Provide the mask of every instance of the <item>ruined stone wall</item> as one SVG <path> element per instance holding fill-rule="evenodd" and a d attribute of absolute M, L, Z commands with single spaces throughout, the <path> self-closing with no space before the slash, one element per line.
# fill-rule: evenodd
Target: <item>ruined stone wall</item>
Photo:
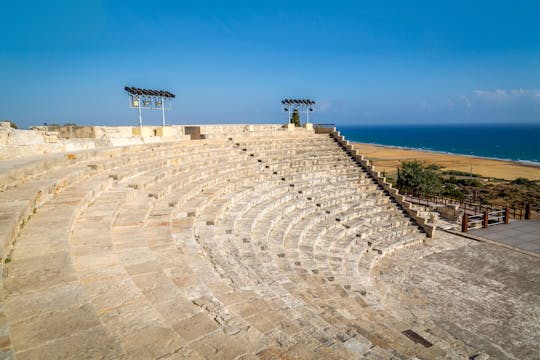
<path fill-rule="evenodd" d="M 139 127 L 125 126 L 47 126 L 48 130 L 51 131 L 57 132 L 59 138 L 73 139 L 74 138 L 105 139 L 129 138 L 134 136 L 134 129 L 139 129 Z M 143 128 L 145 133 L 149 134 L 153 134 L 156 129 L 162 127 L 152 126 L 144 126 Z"/>
<path fill-rule="evenodd" d="M 72 138 L 108 139 L 125 139 L 136 136 L 151 137 L 183 137 L 186 133 L 186 126 L 189 130 L 188 133 L 197 132 L 193 129 L 199 129 L 201 138 L 209 139 L 229 136 L 267 134 L 285 130 L 281 124 L 210 124 L 208 125 L 172 125 L 164 127 L 160 126 L 143 126 L 142 128 L 129 126 L 48 126 L 48 130 L 56 132 L 59 138 L 74 139 Z"/>
<path fill-rule="evenodd" d="M 239 136 L 250 135 L 255 136 L 260 135 L 271 134 L 276 132 L 285 130 L 281 124 L 231 124 L 227 125 L 223 124 L 217 125 L 193 125 L 200 127 L 201 138 L 212 139 L 221 137 L 226 138 L 232 136 Z"/>
<path fill-rule="evenodd" d="M 52 131 L 56 132 L 59 138 L 95 138 L 95 127 L 91 126 L 51 126 L 49 125 L 45 127 L 49 130 L 47 131 Z"/>
<path fill-rule="evenodd" d="M 240 136 L 253 136 L 270 135 L 277 132 L 286 130 L 282 125 L 276 124 L 192 125 L 188 126 L 190 134 L 186 135 L 186 126 L 182 125 L 133 127 L 129 126 L 37 126 L 29 130 L 12 129 L 7 121 L 0 126 L 0 160 L 62 152 L 86 150 L 98 147 L 111 147 L 136 145 L 169 141 L 184 141 L 193 138 L 189 135 L 195 131 L 198 135 L 193 139 L 210 139 L 235 137 Z"/>
<path fill-rule="evenodd" d="M 49 130 L 45 127 L 35 127 L 31 130 L 26 130 L 14 129 L 10 127 L 9 122 L 0 122 L 0 160 L 12 159 L 16 158 L 40 155 L 51 153 L 86 150 L 95 148 L 96 145 L 94 141 L 87 139 L 58 139 L 58 133 Z"/>
<path fill-rule="evenodd" d="M 121 126 L 117 127 L 109 126 L 34 126 L 29 130 L 12 129 L 8 122 L 1 122 L 0 127 L 0 160 L 4 160 L 62 152 L 71 152 L 92 149 L 99 147 L 111 147 L 137 145 L 160 142 L 189 140 L 191 137 L 184 135 L 184 126 L 149 126 L 141 127 Z"/>

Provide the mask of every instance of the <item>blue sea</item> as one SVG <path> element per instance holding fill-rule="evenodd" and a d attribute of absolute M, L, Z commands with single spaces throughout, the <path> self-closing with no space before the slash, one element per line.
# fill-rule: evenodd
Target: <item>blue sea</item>
<path fill-rule="evenodd" d="M 497 125 L 380 125 L 337 126 L 337 128 L 347 140 L 359 142 L 446 153 L 518 161 L 540 165 L 540 124 L 505 125 L 499 124 Z"/>

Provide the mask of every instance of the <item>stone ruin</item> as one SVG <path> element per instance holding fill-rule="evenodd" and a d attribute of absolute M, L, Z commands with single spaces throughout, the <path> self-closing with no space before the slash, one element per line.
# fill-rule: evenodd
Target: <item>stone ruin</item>
<path fill-rule="evenodd" d="M 419 210 L 407 203 L 335 129 L 297 129 L 275 125 L 218 125 L 156 128 L 117 128 L 95 127 L 63 129 L 36 128 L 30 131 L 0 128 L 0 230 L 2 269 L 0 316 L 0 357 L 24 359 L 138 358 L 143 359 L 272 359 L 277 358 L 438 359 L 535 358 L 539 352 L 539 259 L 439 231 Z"/>

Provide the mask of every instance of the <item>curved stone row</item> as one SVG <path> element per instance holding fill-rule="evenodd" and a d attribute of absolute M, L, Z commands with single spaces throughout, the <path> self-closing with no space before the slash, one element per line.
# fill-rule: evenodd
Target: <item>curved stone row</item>
<path fill-rule="evenodd" d="M 243 138 L 141 146 L 80 156 L 62 171 L 55 168 L 26 180 L 35 190 L 40 179 L 62 178 L 62 186 L 54 185 L 31 217 L 18 236 L 3 283 L 3 310 L 11 346 L 7 353 L 17 353 L 17 358 L 80 358 L 81 353 L 88 357 L 117 358 L 273 358 L 277 357 L 340 358 L 458 357 L 467 351 L 461 343 L 452 341 L 441 328 L 428 332 L 395 308 L 385 309 L 370 281 L 370 271 L 380 257 L 403 246 L 423 243 L 425 235 L 330 136 L 303 133 L 261 138 Z M 427 349 L 404 336 L 401 332 L 412 327 L 435 345 Z M 17 197 L 20 190 L 8 188 L 7 194 Z"/>

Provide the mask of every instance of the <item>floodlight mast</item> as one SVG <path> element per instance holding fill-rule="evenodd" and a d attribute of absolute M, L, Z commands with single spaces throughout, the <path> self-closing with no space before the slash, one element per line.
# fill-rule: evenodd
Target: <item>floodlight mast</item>
<path fill-rule="evenodd" d="M 137 99 L 137 104 L 139 119 L 139 126 L 142 130 L 142 116 L 141 105 L 140 107 L 141 103 L 141 102 L 140 98 L 137 97 L 138 101 Z"/>
<path fill-rule="evenodd" d="M 313 111 L 312 105 L 316 103 L 315 102 L 311 100 L 307 99 L 309 100 L 306 100 L 307 105 L 306 108 L 306 121 L 309 125 L 309 113 Z"/>
<path fill-rule="evenodd" d="M 126 86 L 124 89 L 129 95 L 130 99 L 130 108 L 137 108 L 139 117 L 139 127 L 142 127 L 142 109 L 144 108 L 153 110 L 157 110 L 161 109 L 162 115 L 162 126 L 166 126 L 165 111 L 170 109 L 171 99 L 175 98 L 174 94 L 167 91 L 159 90 L 152 90 Z"/>
<path fill-rule="evenodd" d="M 290 123 L 291 119 L 291 107 L 294 107 L 294 110 L 300 110 L 304 108 L 305 108 L 306 112 L 306 123 L 308 124 L 310 123 L 309 118 L 309 113 L 313 111 L 312 104 L 313 106 L 316 102 L 309 99 L 285 99 L 280 102 L 287 107 L 283 109 L 288 112 L 288 121 L 286 122 Z"/>
<path fill-rule="evenodd" d="M 129 104 L 130 108 L 136 108 L 138 111 L 139 127 L 142 127 L 142 113 L 140 104 L 141 100 L 139 96 L 130 94 L 129 99 Z"/>
<path fill-rule="evenodd" d="M 165 103 L 163 95 L 161 98 L 162 120 L 162 125 L 164 128 L 165 124 Z"/>
<path fill-rule="evenodd" d="M 286 105 L 285 112 L 286 110 L 288 114 L 287 123 L 290 123 L 291 119 L 291 105 L 289 100 L 287 99 L 286 99 L 281 102 Z"/>

